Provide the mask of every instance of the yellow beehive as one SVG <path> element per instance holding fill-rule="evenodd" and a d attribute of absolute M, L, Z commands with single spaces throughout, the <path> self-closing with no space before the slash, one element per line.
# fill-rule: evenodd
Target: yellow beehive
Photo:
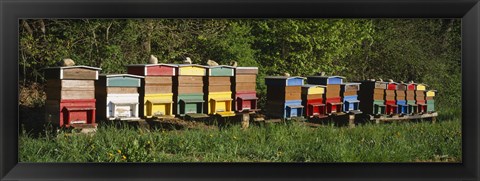
<path fill-rule="evenodd" d="M 154 116 L 157 117 L 174 117 L 173 112 L 172 104 L 173 102 L 172 98 L 173 94 L 171 93 L 165 93 L 163 94 L 146 94 L 144 98 L 144 113 L 145 117 L 150 118 Z"/>
<path fill-rule="evenodd" d="M 217 114 L 223 117 L 232 116 L 236 114 L 232 111 L 232 100 L 231 96 L 232 92 L 212 92 L 208 94 L 208 114 Z"/>
<path fill-rule="evenodd" d="M 426 85 L 424 84 L 419 84 L 416 86 L 416 90 L 421 90 L 425 91 L 426 89 Z"/>
<path fill-rule="evenodd" d="M 324 94 L 324 87 L 312 87 L 308 89 L 308 93 L 306 94 Z"/>
<path fill-rule="evenodd" d="M 179 66 L 179 71 L 178 75 L 182 75 L 197 76 L 205 76 L 206 74 L 206 70 L 204 66 L 194 65 L 181 65 L 183 66 Z"/>
<path fill-rule="evenodd" d="M 426 96 L 429 97 L 434 97 L 435 95 L 435 91 L 431 90 L 430 90 L 426 92 Z"/>

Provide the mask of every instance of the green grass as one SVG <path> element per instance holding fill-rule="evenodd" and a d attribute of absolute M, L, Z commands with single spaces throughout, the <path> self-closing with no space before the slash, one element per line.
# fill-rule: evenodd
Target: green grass
<path fill-rule="evenodd" d="M 446 161 L 461 162 L 461 123 L 458 112 L 449 111 L 440 115 L 436 124 L 428 122 L 359 125 L 355 128 L 328 126 L 316 128 L 307 127 L 297 123 L 262 126 L 251 126 L 248 130 L 243 130 L 237 125 L 218 130 L 210 130 L 202 129 L 198 130 L 170 131 L 153 130 L 149 132 L 142 131 L 125 125 L 120 129 L 110 125 L 99 126 L 96 134 L 92 135 L 60 133 L 55 136 L 48 134 L 38 137 L 34 137 L 24 132 L 19 137 L 19 154 L 21 162 L 401 162 L 424 161 Z"/>

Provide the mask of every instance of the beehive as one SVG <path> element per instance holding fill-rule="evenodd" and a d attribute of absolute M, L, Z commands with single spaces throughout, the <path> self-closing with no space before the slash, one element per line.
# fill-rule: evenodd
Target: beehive
<path fill-rule="evenodd" d="M 326 113 L 329 114 L 339 112 L 343 111 L 342 110 L 342 105 L 343 105 L 341 97 L 341 84 L 343 84 L 343 81 L 344 77 L 340 76 L 311 76 L 307 77 L 307 84 L 321 85 L 325 85 L 326 87 L 325 98 L 324 102 L 326 106 Z"/>
<path fill-rule="evenodd" d="M 398 83 L 394 82 L 387 82 L 387 88 L 385 91 L 385 100 L 386 110 L 386 114 L 397 114 L 398 112 L 398 106 L 396 102 L 396 91 Z"/>
<path fill-rule="evenodd" d="M 416 84 L 414 83 L 408 83 L 406 84 L 407 90 L 405 91 L 406 97 L 405 95 L 406 102 L 408 106 L 408 113 L 413 114 L 419 113 L 418 112 L 418 106 L 415 100 L 415 94 Z"/>
<path fill-rule="evenodd" d="M 320 85 L 314 85 L 308 84 L 302 86 L 302 92 L 301 96 L 302 100 L 302 104 L 304 107 L 304 112 L 305 116 L 312 117 L 317 117 L 321 118 L 326 116 L 325 112 L 326 108 L 323 100 L 324 100 L 323 96 L 324 96 L 326 86 Z"/>
<path fill-rule="evenodd" d="M 395 98 L 397 106 L 397 113 L 402 114 L 408 114 L 409 106 L 407 103 L 406 96 L 406 92 L 408 87 L 407 84 L 402 83 L 398 83 L 395 92 Z"/>
<path fill-rule="evenodd" d="M 427 85 L 425 84 L 417 83 L 415 89 L 415 100 L 418 107 L 418 113 L 425 113 L 427 112 L 427 108 L 426 95 L 426 89 Z"/>
<path fill-rule="evenodd" d="M 174 77 L 174 86 L 173 86 L 175 114 L 182 116 L 188 116 L 194 118 L 199 118 L 208 117 L 204 108 L 205 101 L 204 96 L 204 78 L 207 74 L 206 73 L 206 66 L 199 65 L 193 64 L 179 64 L 177 68 L 176 67 L 177 76 Z"/>
<path fill-rule="evenodd" d="M 140 76 L 145 76 L 141 81 L 141 86 L 139 90 L 140 98 L 140 103 L 139 110 L 141 117 L 150 118 L 155 117 L 170 118 L 175 116 L 173 109 L 173 78 L 176 74 L 175 68 L 178 66 L 171 64 L 135 64 L 131 65 L 127 65 L 127 73 Z"/>
<path fill-rule="evenodd" d="M 385 114 L 386 114 L 385 97 L 385 93 L 387 88 L 387 84 L 386 82 L 376 81 L 364 80 L 366 81 L 361 81 L 360 88 L 361 91 L 358 92 L 359 97 L 359 101 L 363 102 L 359 105 L 360 109 L 363 113 L 374 115 Z"/>
<path fill-rule="evenodd" d="M 46 121 L 50 122 L 58 126 L 62 126 L 69 127 L 75 124 L 85 124 L 96 125 L 95 120 L 96 115 L 95 96 L 95 82 L 98 78 L 98 74 L 101 69 L 100 68 L 85 66 L 69 66 L 65 67 L 54 67 L 45 69 L 45 77 L 47 80 L 47 92 L 46 109 Z"/>
<path fill-rule="evenodd" d="M 258 72 L 258 67 L 237 67 L 233 70 L 235 71 L 235 75 L 232 79 L 232 97 L 234 101 L 233 106 L 233 110 L 239 112 L 252 112 L 259 111 L 257 104 L 258 98 L 256 95 L 256 80 Z"/>
<path fill-rule="evenodd" d="M 436 92 L 438 91 L 434 90 L 429 90 L 427 91 L 426 92 L 426 100 L 427 108 L 427 112 L 434 112 L 435 110 L 435 102 L 434 97 L 436 96 Z"/>
<path fill-rule="evenodd" d="M 358 99 L 358 92 L 360 89 L 360 84 L 362 83 L 344 83 L 342 84 L 341 85 L 341 95 L 343 106 L 343 111 L 346 112 L 350 113 L 357 114 L 361 113 L 360 108 L 359 106 L 360 102 Z"/>
<path fill-rule="evenodd" d="M 268 115 L 272 117 L 282 118 L 303 117 L 303 108 L 302 104 L 301 95 L 302 85 L 304 85 L 304 79 L 306 78 L 300 77 L 274 76 L 270 76 L 265 78 L 265 83 L 267 86 L 267 103 L 266 107 Z"/>
<path fill-rule="evenodd" d="M 141 83 L 143 76 L 139 76 L 128 74 L 112 74 L 108 75 L 100 75 L 98 80 L 95 83 L 95 96 L 96 100 L 97 116 L 99 119 L 108 120 L 120 119 L 124 120 L 135 119 L 139 119 L 139 103 L 140 105 L 138 89 L 141 87 Z"/>
<path fill-rule="evenodd" d="M 209 102 L 205 106 L 205 110 L 207 110 L 207 113 L 213 115 L 218 115 L 224 117 L 234 116 L 235 114 L 233 110 L 232 99 L 232 84 L 231 82 L 234 75 L 234 67 L 230 66 L 221 65 L 219 66 L 211 66 L 207 67 L 208 72 L 206 77 L 204 77 L 205 81 L 204 91 L 205 99 Z"/>

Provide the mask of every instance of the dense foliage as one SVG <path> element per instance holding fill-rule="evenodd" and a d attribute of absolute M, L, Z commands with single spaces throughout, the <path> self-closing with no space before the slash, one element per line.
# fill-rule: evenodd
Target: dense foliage
<path fill-rule="evenodd" d="M 127 19 L 78 19 L 74 20 L 58 19 L 20 20 L 20 75 L 23 83 L 44 81 L 41 69 L 52 66 L 61 59 L 70 57 L 75 60 L 77 64 L 102 67 L 102 73 L 126 73 L 125 64 L 146 63 L 150 54 L 157 56 L 162 63 L 180 63 L 186 56 L 191 57 L 194 63 L 205 64 L 209 58 L 223 64 L 227 64 L 233 60 L 238 62 L 239 66 L 258 66 L 260 70 L 258 85 L 260 95 L 264 94 L 263 78 L 267 75 L 280 75 L 287 72 L 293 75 L 312 75 L 322 71 L 330 75 L 344 75 L 351 81 L 375 78 L 392 79 L 396 81 L 412 81 L 428 83 L 432 89 L 439 89 L 438 106 L 454 106 L 459 104 L 461 99 L 461 28 L 459 19 Z"/>

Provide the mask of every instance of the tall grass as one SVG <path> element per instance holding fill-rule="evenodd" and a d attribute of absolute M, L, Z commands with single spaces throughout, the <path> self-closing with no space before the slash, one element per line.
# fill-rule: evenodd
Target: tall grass
<path fill-rule="evenodd" d="M 239 126 L 233 126 L 218 130 L 199 130 L 171 131 L 153 130 L 149 132 L 124 125 L 120 128 L 110 125 L 100 125 L 95 135 L 60 133 L 55 136 L 51 134 L 37 138 L 25 133 L 21 134 L 19 142 L 19 154 L 21 162 L 199 162 L 347 162 L 401 162 L 424 161 L 461 161 L 461 122 L 458 116 L 452 117 L 448 116 L 439 116 L 438 123 L 422 122 L 416 123 L 370 124 L 360 125 L 352 129 L 344 127 L 329 126 L 314 128 L 295 123 L 289 124 L 279 124 L 264 126 L 254 126 L 243 131 Z M 459 112 L 453 112 L 454 116 Z"/>

